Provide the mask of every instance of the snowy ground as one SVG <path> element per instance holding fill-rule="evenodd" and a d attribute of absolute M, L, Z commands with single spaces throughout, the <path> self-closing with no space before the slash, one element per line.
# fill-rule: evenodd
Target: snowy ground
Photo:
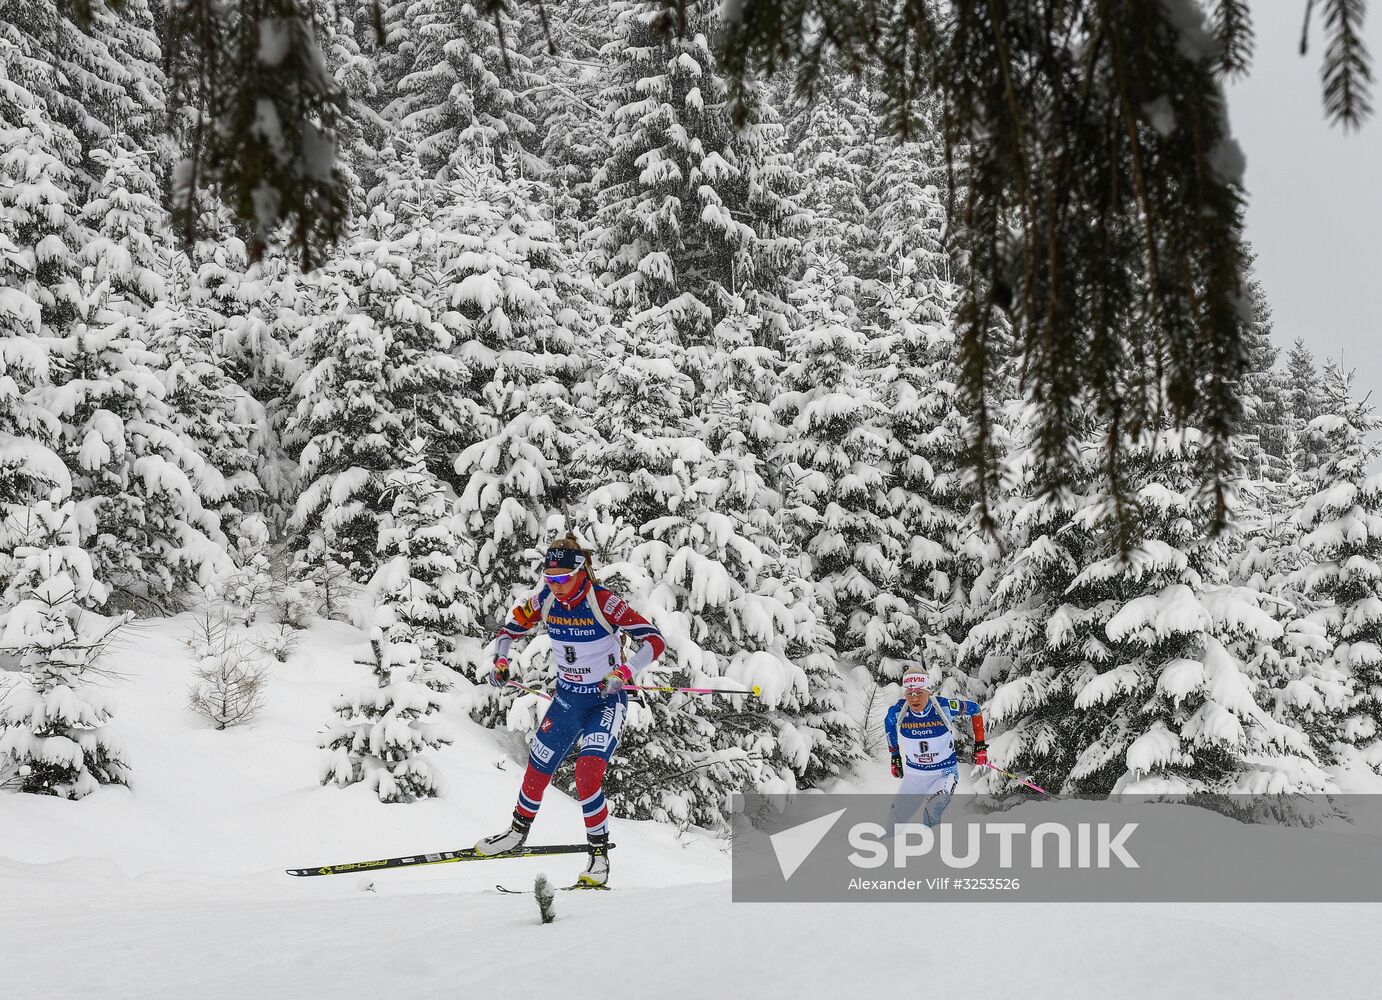
<path fill-rule="evenodd" d="M 446 799 L 408 806 L 382 806 L 364 791 L 320 788 L 315 736 L 339 690 L 364 680 L 358 632 L 341 625 L 319 626 L 305 650 L 275 672 L 264 717 L 254 727 L 215 733 L 185 710 L 189 663 L 176 638 L 186 621 L 150 623 L 113 658 L 119 724 L 136 780 L 131 789 L 105 789 L 79 803 L 0 793 L 0 984 L 3 998 L 355 998 L 743 996 L 809 998 L 884 994 L 910 974 L 942 979 L 940 993 L 1023 997 L 1297 997 L 1303 982 L 1318 996 L 1331 989 L 1370 992 L 1381 975 L 1382 905 L 951 904 L 929 908 L 890 904 L 768 906 L 730 903 L 728 856 L 721 841 L 650 824 L 615 821 L 614 894 L 558 894 L 556 923 L 541 926 L 531 897 L 497 895 L 495 882 L 525 888 L 539 871 L 563 885 L 583 867 L 579 857 L 449 865 L 361 876 L 290 880 L 282 868 L 462 846 L 505 823 L 521 771 L 487 732 L 455 719 L 457 743 L 438 757 L 452 784 Z M 581 835 L 576 804 L 553 790 L 536 825 L 534 842 L 567 842 Z M 885 788 L 877 767 L 861 786 Z"/>

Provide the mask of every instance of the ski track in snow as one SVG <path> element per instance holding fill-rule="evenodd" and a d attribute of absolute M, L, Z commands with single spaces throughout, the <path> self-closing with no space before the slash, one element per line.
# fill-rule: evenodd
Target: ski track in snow
<path fill-rule="evenodd" d="M 364 875 L 291 879 L 282 868 L 465 846 L 506 822 L 522 770 L 487 732 L 452 714 L 456 743 L 435 756 L 451 787 L 444 800 L 385 807 L 362 789 L 321 788 L 316 780 L 323 753 L 314 745 L 335 694 L 364 680 L 359 632 L 339 624 L 317 625 L 301 653 L 273 672 L 265 714 L 254 726 L 217 733 L 185 710 L 190 661 L 176 640 L 187 620 L 141 623 L 139 638 L 114 652 L 116 718 L 133 772 L 131 789 L 105 788 L 80 803 L 0 794 L 0 981 L 3 1000 L 124 1000 L 282 998 L 629 997 L 837 998 L 892 992 L 925 961 L 928 994 L 940 976 L 955 992 L 1021 998 L 1288 997 L 1364 988 L 1382 976 L 1382 907 L 1357 904 L 1039 904 L 1003 903 L 780 905 L 731 903 L 725 843 L 707 835 L 615 819 L 614 893 L 558 893 L 554 924 L 541 926 L 532 896 L 504 896 L 493 885 L 528 888 L 539 871 L 565 885 L 582 869 L 581 856 L 442 865 Z M 582 832 L 578 806 L 554 789 L 548 795 L 531 843 L 570 842 Z M 878 765 L 848 787 L 881 792 L 891 785 Z"/>

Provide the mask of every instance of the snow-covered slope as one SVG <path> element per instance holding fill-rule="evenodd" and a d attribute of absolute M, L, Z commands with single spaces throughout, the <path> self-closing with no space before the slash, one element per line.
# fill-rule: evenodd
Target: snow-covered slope
<path fill-rule="evenodd" d="M 369 895 L 339 882 L 319 887 L 246 885 L 208 879 L 126 881 L 108 868 L 76 863 L 52 868 L 0 868 L 0 967 L 9 999 L 94 997 L 101 1000 L 370 998 L 374 1000 L 481 997 L 642 998 L 752 997 L 801 999 L 885 996 L 913 979 L 953 996 L 1067 1000 L 1074 997 L 1278 998 L 1347 988 L 1350 996 L 1378 977 L 1376 908 L 1125 905 L 952 905 L 935 915 L 896 905 L 780 906 L 731 905 L 726 884 L 623 888 L 607 894 L 558 895 L 556 922 L 541 926 L 532 898 L 485 893 L 480 873 L 463 877 L 437 868 L 419 880 L 400 874 Z M 37 898 L 55 883 L 62 895 Z"/>
<path fill-rule="evenodd" d="M 274 672 L 264 716 L 253 726 L 216 733 L 185 709 L 190 662 L 177 640 L 186 620 L 146 623 L 111 657 L 117 721 L 134 775 L 130 789 L 106 788 L 77 803 L 25 795 L 0 794 L 0 995 L 9 1000 L 37 998 L 231 998 L 678 997 L 731 996 L 814 998 L 878 995 L 895 990 L 926 962 L 927 990 L 994 997 L 1285 997 L 1303 980 L 1321 992 L 1377 979 L 1375 942 L 1382 920 L 1377 906 L 1323 906 L 954 904 L 930 909 L 901 905 L 732 905 L 725 843 L 707 835 L 616 819 L 613 893 L 558 894 L 556 923 L 543 926 L 531 897 L 496 894 L 495 882 L 525 888 L 540 871 L 562 885 L 582 867 L 579 856 L 438 866 L 361 876 L 291 880 L 282 868 L 462 846 L 506 822 L 521 770 L 491 734 L 453 712 L 454 744 L 436 757 L 450 784 L 445 799 L 385 807 L 364 789 L 321 788 L 316 780 L 323 753 L 315 747 L 333 695 L 365 680 L 360 633 L 343 625 L 318 625 L 300 653 Z M 582 829 L 576 804 L 553 790 L 536 825 L 534 843 L 579 841 Z"/>
<path fill-rule="evenodd" d="M 132 772 L 130 788 L 108 787 L 79 802 L 25 795 L 0 795 L 0 857 L 29 864 L 98 857 L 130 877 L 157 874 L 280 880 L 283 868 L 461 847 L 507 825 L 523 769 L 491 734 L 457 710 L 447 716 L 454 743 L 434 756 L 449 786 L 445 797 L 406 805 L 383 805 L 363 785 L 342 789 L 318 784 L 325 753 L 317 745 L 333 716 L 329 703 L 343 690 L 370 683 L 367 669 L 353 662 L 369 652 L 359 630 L 340 623 L 319 623 L 287 664 L 274 666 L 264 711 L 254 724 L 218 732 L 186 708 L 192 661 L 179 639 L 189 625 L 186 617 L 140 624 L 115 650 L 107 665 L 116 678 L 107 684 L 117 706 L 113 721 Z M 656 824 L 621 823 L 618 832 L 619 860 L 620 879 L 635 877 L 642 865 L 661 873 L 657 883 L 725 879 L 729 868 L 724 844 L 709 836 L 677 832 Z M 584 829 L 576 803 L 553 789 L 536 823 L 532 842 L 584 842 Z M 506 863 L 490 863 L 481 883 L 511 873 Z M 574 876 L 584 862 L 565 859 Z"/>

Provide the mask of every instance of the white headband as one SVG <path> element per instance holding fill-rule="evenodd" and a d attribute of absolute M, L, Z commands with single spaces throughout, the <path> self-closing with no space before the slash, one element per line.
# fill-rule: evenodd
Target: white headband
<path fill-rule="evenodd" d="M 901 683 L 904 691 L 921 690 L 927 689 L 929 685 L 929 676 L 923 673 L 909 673 L 903 677 Z"/>

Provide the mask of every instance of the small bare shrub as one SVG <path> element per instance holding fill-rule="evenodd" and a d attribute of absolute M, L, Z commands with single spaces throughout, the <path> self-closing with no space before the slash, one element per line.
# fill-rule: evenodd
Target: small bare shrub
<path fill-rule="evenodd" d="M 256 643 L 259 652 L 279 662 L 286 662 L 293 653 L 301 646 L 302 636 L 298 628 L 285 623 L 275 626 L 274 630 Z"/>
<path fill-rule="evenodd" d="M 196 659 L 195 680 L 189 690 L 189 704 L 192 710 L 215 725 L 220 730 L 252 721 L 263 707 L 268 670 L 258 662 L 243 640 L 235 636 L 232 623 L 225 613 L 208 604 L 199 609 L 189 632 L 183 641 Z"/>

